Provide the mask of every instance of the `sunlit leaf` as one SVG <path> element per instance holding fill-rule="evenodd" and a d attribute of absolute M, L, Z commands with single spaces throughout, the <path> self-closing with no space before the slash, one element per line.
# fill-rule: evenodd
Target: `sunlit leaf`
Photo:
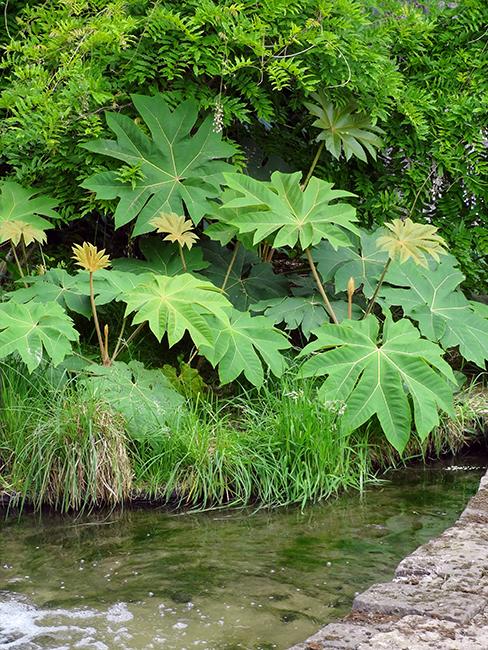
<path fill-rule="evenodd" d="M 410 261 L 403 264 L 396 263 L 391 266 L 386 276 L 386 283 L 380 291 L 380 297 L 389 305 L 397 305 L 402 307 L 404 314 L 417 321 L 422 334 L 433 341 L 438 341 L 445 349 L 458 346 L 462 356 L 483 368 L 488 356 L 488 319 L 468 301 L 459 288 L 465 277 L 457 267 L 457 261 L 451 256 L 447 256 L 438 264 L 432 261 L 428 268 L 423 268 Z"/>

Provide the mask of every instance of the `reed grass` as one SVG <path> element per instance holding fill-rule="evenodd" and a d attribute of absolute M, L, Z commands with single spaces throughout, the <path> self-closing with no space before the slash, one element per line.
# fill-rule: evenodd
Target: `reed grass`
<path fill-rule="evenodd" d="M 100 506 L 113 506 L 139 498 L 191 509 L 201 509 L 250 505 L 270 507 L 317 502 L 349 489 L 362 491 L 367 484 L 376 481 L 377 472 L 419 457 L 425 460 L 447 453 L 453 454 L 483 438 L 488 420 L 488 392 L 479 384 L 468 388 L 456 397 L 456 418 L 442 418 L 440 426 L 423 443 L 413 435 L 404 456 L 400 458 L 373 423 L 351 434 L 344 434 L 339 427 L 340 412 L 319 402 L 313 379 L 299 380 L 293 368 L 279 380 L 268 380 L 261 389 L 242 390 L 232 398 L 202 397 L 188 401 L 187 407 L 170 416 L 166 427 L 147 436 L 129 437 L 122 417 L 67 376 L 47 370 L 29 376 L 19 363 L 4 364 L 0 364 L 0 491 L 12 495 L 14 504 L 22 506 L 26 501 L 38 508 L 46 504 L 60 511 L 78 511 Z"/>

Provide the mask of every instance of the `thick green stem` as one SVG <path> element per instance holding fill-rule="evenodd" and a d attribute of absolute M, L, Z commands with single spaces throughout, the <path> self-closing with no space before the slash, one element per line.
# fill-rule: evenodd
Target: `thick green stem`
<path fill-rule="evenodd" d="M 324 147 L 324 141 L 322 141 L 319 146 L 317 150 L 316 154 L 313 160 L 306 177 L 302 185 L 302 190 L 304 191 L 308 185 L 308 184 L 317 164 L 321 154 Z"/>
<path fill-rule="evenodd" d="M 320 278 L 314 263 L 310 248 L 307 248 L 305 251 L 309 264 L 311 270 L 319 291 L 321 295 L 327 310 L 332 320 L 335 324 L 339 324 L 338 320 L 330 302 L 323 286 Z"/>
<path fill-rule="evenodd" d="M 24 273 L 18 257 L 17 254 L 16 249 L 13 243 L 11 243 L 11 247 L 14 258 L 21 277 L 22 279 L 26 278 Z M 24 279 L 23 283 L 26 288 L 28 287 L 28 284 L 27 284 Z"/>
<path fill-rule="evenodd" d="M 224 279 L 221 289 L 222 292 L 224 292 L 226 287 L 232 270 L 236 260 L 238 251 L 240 247 L 240 242 L 236 242 L 233 253 L 228 266 Z"/>
<path fill-rule="evenodd" d="M 187 272 L 187 268 L 186 261 L 184 256 L 183 249 L 180 243 L 178 243 L 180 256 L 184 272 Z"/>
<path fill-rule="evenodd" d="M 99 323 L 98 318 L 94 295 L 93 272 L 89 272 L 90 296 L 90 300 L 93 317 L 98 340 L 100 349 L 102 363 L 105 364 L 106 358 L 106 354 L 105 350 L 102 336 Z"/>
<path fill-rule="evenodd" d="M 380 289 L 382 285 L 388 269 L 391 262 L 391 257 L 386 263 L 382 273 L 379 279 L 376 287 L 372 297 L 367 307 L 364 317 L 366 317 L 371 313 L 374 306 Z"/>

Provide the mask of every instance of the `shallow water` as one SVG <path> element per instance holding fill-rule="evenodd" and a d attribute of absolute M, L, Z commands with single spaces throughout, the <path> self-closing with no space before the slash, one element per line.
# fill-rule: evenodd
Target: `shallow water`
<path fill-rule="evenodd" d="M 363 499 L 351 494 L 305 510 L 291 509 L 255 513 L 226 511 L 195 515 L 174 515 L 158 510 L 129 511 L 93 516 L 80 520 L 55 516 L 27 516 L 0 522 L 0 648 L 32 649 L 150 649 L 187 650 L 284 649 L 314 633 L 319 627 L 343 615 L 349 608 L 355 593 L 378 581 L 390 579 L 396 565 L 402 557 L 452 524 L 477 488 L 482 470 L 448 471 L 441 464 L 434 469 L 407 470 L 390 474 L 391 482 L 369 490 Z"/>

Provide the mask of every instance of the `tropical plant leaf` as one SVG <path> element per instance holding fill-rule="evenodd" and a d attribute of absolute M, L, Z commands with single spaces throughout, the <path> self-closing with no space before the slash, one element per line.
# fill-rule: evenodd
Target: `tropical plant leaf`
<path fill-rule="evenodd" d="M 81 145 L 90 151 L 119 160 L 132 167 L 137 166 L 138 174 L 129 182 L 124 182 L 117 171 L 102 172 L 92 176 L 81 185 L 95 192 L 100 199 L 120 199 L 114 215 L 116 227 L 120 227 L 136 218 L 133 235 L 139 235 L 154 230 L 150 222 L 162 212 L 188 213 L 196 224 L 210 209 L 209 199 L 218 197 L 221 190 L 222 172 L 231 170 L 232 166 L 222 161 L 234 154 L 236 148 L 222 141 L 221 135 L 214 131 L 212 116 L 207 116 L 193 135 L 192 133 L 198 118 L 198 103 L 192 100 L 185 101 L 172 112 L 160 94 L 150 96 L 132 95 L 133 103 L 149 129 L 152 139 L 128 117 L 121 114 L 107 113 L 107 125 L 116 134 L 117 140 L 95 140 Z"/>
<path fill-rule="evenodd" d="M 389 305 L 401 306 L 405 315 L 417 321 L 422 334 L 433 341 L 438 341 L 445 349 L 458 346 L 461 354 L 465 359 L 475 362 L 478 366 L 483 367 L 488 356 L 488 319 L 476 311 L 458 287 L 464 279 L 464 275 L 457 267 L 457 261 L 451 256 L 447 256 L 439 263 L 431 262 L 429 268 L 425 269 L 410 261 L 403 264 L 395 263 L 390 266 L 380 293 L 380 298 Z"/>
<path fill-rule="evenodd" d="M 317 244 L 325 238 L 335 248 L 352 245 L 345 232 L 359 233 L 353 222 L 357 221 L 354 207 L 344 203 L 331 203 L 337 199 L 354 196 L 349 192 L 332 189 L 333 185 L 313 176 L 304 192 L 300 186 L 301 173 L 286 174 L 277 171 L 272 174 L 270 182 L 258 181 L 242 174 L 225 174 L 225 178 L 229 186 L 241 195 L 225 204 L 223 208 L 247 208 L 232 221 L 241 233 L 254 232 L 253 244 L 269 239 L 275 248 L 285 246 L 294 247 L 298 242 L 303 250 Z"/>
<path fill-rule="evenodd" d="M 334 281 L 336 293 L 346 291 L 349 279 L 353 276 L 356 288 L 362 287 L 364 295 L 369 299 L 373 295 L 376 285 L 388 259 L 388 253 L 378 249 L 376 242 L 378 233 L 371 233 L 361 230 L 358 246 L 348 248 L 344 247 L 335 251 L 328 242 L 322 242 L 312 249 L 312 254 L 324 282 Z"/>
<path fill-rule="evenodd" d="M 31 373 L 40 364 L 46 353 L 54 365 L 59 364 L 71 351 L 71 342 L 78 340 L 78 334 L 73 327 L 73 322 L 59 304 L 55 302 L 49 302 L 44 304 L 32 301 L 25 304 L 18 304 L 11 301 L 0 304 L 0 359 L 14 353 L 18 354 Z"/>
<path fill-rule="evenodd" d="M 141 260 L 133 258 L 118 258 L 113 260 L 112 265 L 114 270 L 129 272 L 136 274 L 151 272 L 157 274 L 168 276 L 174 276 L 184 271 L 181 258 L 177 247 L 162 241 L 160 237 L 154 236 L 139 239 L 139 248 L 145 259 Z M 203 258 L 203 252 L 200 246 L 185 252 L 185 260 L 187 268 L 187 272 L 199 271 L 207 267 L 208 263 Z"/>
<path fill-rule="evenodd" d="M 260 258 L 255 253 L 246 250 L 241 246 L 237 251 L 235 260 L 225 286 L 225 292 L 228 298 L 235 308 L 245 312 L 251 303 L 264 298 L 271 298 L 286 295 L 288 288 L 288 283 L 285 277 L 275 274 L 270 263 L 261 262 Z M 205 258 L 209 262 L 209 266 L 202 272 L 213 284 L 222 288 L 233 253 L 233 252 L 211 242 L 205 242 L 202 246 Z"/>
<path fill-rule="evenodd" d="M 307 340 L 309 339 L 312 331 L 316 329 L 325 322 L 329 322 L 329 316 L 325 308 L 323 301 L 319 296 L 315 295 L 310 297 L 300 296 L 288 296 L 259 301 L 250 307 L 251 311 L 257 313 L 262 313 L 267 318 L 269 318 L 274 325 L 285 324 L 285 329 L 289 331 L 300 329 Z"/>
<path fill-rule="evenodd" d="M 338 160 L 342 150 L 347 160 L 354 156 L 365 162 L 367 161 L 367 151 L 376 160 L 376 150 L 382 146 L 382 142 L 378 134 L 385 133 L 382 129 L 372 123 L 366 113 L 355 112 L 353 106 L 347 106 L 343 108 L 338 108 L 328 101 L 324 95 L 315 93 L 311 96 L 317 103 L 316 105 L 305 101 L 305 105 L 313 116 L 317 118 L 312 125 L 322 130 L 315 140 L 324 142 L 325 148 Z"/>
<path fill-rule="evenodd" d="M 250 312 L 240 312 L 234 309 L 231 314 L 215 325 L 215 340 L 212 346 L 204 345 L 200 348 L 200 352 L 207 358 L 214 367 L 218 365 L 219 378 L 222 384 L 230 383 L 242 374 L 255 386 L 261 386 L 264 380 L 263 361 L 275 376 L 281 376 L 286 366 L 285 360 L 280 351 L 290 348 L 290 344 L 284 334 L 273 327 L 271 321 L 262 316 L 251 317 Z"/>
<path fill-rule="evenodd" d="M 226 312 L 233 308 L 225 296 L 212 284 L 189 274 L 182 274 L 175 277 L 153 275 L 139 276 L 140 283 L 127 293 L 123 292 L 119 298 L 127 303 L 126 316 L 134 311 L 133 325 L 147 321 L 151 330 L 159 341 L 166 333 L 171 347 L 180 340 L 187 330 L 196 345 L 213 345 L 215 335 L 212 316 L 227 322 Z"/>
<path fill-rule="evenodd" d="M 143 274 L 139 274 L 128 271 L 113 270 L 103 269 L 94 275 L 93 281 L 94 285 L 95 301 L 97 305 L 104 305 L 113 301 L 122 300 L 122 297 L 134 289 L 145 280 L 149 280 L 153 277 L 151 273 Z M 89 287 L 89 280 L 88 273 L 82 271 L 77 274 L 77 281 L 79 287 Z"/>
<path fill-rule="evenodd" d="M 451 381 L 454 386 L 456 381 L 450 367 L 442 358 L 443 350 L 434 343 L 421 338 L 419 332 L 409 320 L 404 319 L 394 322 L 388 317 L 385 322 L 381 339 L 379 341 L 379 322 L 371 315 L 362 321 L 348 321 L 339 325 L 325 324 L 315 332 L 317 339 L 305 347 L 300 356 L 316 353 L 304 363 L 302 371 L 305 377 L 328 375 L 320 390 L 321 398 L 329 402 L 345 402 L 346 408 L 341 424 L 344 431 L 354 430 L 376 415 L 388 440 L 399 452 L 403 451 L 409 439 L 411 427 L 411 409 L 408 398 L 409 393 L 413 403 L 414 419 L 417 432 L 423 439 L 439 423 L 438 408 L 453 414 Z"/>
<path fill-rule="evenodd" d="M 239 222 L 241 215 L 246 213 L 247 208 L 229 208 L 225 206 L 232 200 L 239 197 L 239 193 L 233 190 L 226 188 L 221 197 L 221 204 L 212 203 L 212 209 L 206 216 L 207 219 L 215 219 L 215 221 L 205 228 L 205 235 L 214 241 L 218 241 L 224 247 L 234 239 L 239 241 L 249 250 L 254 249 L 252 233 L 240 233 L 238 228 L 235 224 Z"/>
<path fill-rule="evenodd" d="M 150 437 L 161 437 L 168 433 L 167 422 L 168 417 L 183 406 L 184 398 L 176 391 L 160 369 L 146 369 L 141 362 L 133 361 L 127 363 L 115 361 L 111 366 L 91 366 L 85 369 L 86 376 L 81 380 L 85 385 L 90 387 L 94 395 L 107 403 L 124 417 L 127 430 L 134 438 L 139 439 Z"/>
<path fill-rule="evenodd" d="M 285 324 L 285 329 L 289 331 L 301 329 L 303 335 L 308 341 L 312 332 L 324 323 L 329 322 L 330 318 L 322 299 L 317 293 L 309 296 L 289 296 L 262 300 L 250 306 L 251 312 L 261 313 L 272 321 L 274 325 Z M 347 318 L 348 305 L 346 301 L 332 300 L 331 304 L 340 323 Z M 361 310 L 357 305 L 353 305 L 353 314 L 358 318 L 361 314 Z"/>
<path fill-rule="evenodd" d="M 53 227 L 50 221 L 42 217 L 49 217 L 56 220 L 59 216 L 53 209 L 58 205 L 57 201 L 46 196 L 41 195 L 38 189 L 26 188 L 13 181 L 4 181 L 0 183 L 0 222 L 14 222 L 19 221 L 30 226 L 35 229 L 43 231 Z"/>
<path fill-rule="evenodd" d="M 86 283 L 79 281 L 79 277 L 70 275 L 66 270 L 59 268 L 48 269 L 45 274 L 22 278 L 30 286 L 26 288 L 20 288 L 7 294 L 7 298 L 12 302 L 19 303 L 26 303 L 32 300 L 41 303 L 47 303 L 56 302 L 65 308 L 87 317 L 91 317 L 88 277 L 86 277 Z"/>

